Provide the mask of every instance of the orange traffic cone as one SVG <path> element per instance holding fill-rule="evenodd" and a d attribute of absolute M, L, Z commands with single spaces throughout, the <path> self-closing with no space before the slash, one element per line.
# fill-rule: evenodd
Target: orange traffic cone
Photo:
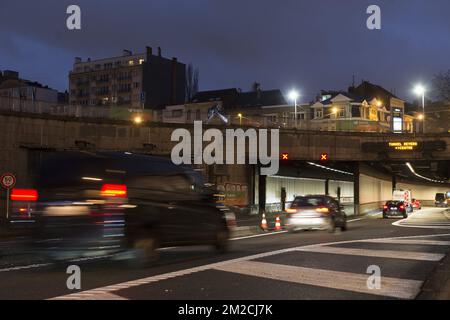
<path fill-rule="evenodd" d="M 265 215 L 266 214 L 262 214 L 261 228 L 262 230 L 267 231 L 268 229 L 267 221 Z"/>
<path fill-rule="evenodd" d="M 281 229 L 281 221 L 279 216 L 276 217 L 275 226 L 275 231 L 280 231 Z"/>

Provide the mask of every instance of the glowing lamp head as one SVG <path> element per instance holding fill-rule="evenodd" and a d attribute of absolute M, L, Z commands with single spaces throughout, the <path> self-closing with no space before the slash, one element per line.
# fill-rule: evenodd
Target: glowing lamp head
<path fill-rule="evenodd" d="M 141 124 L 142 122 L 143 121 L 141 116 L 136 116 L 133 118 L 133 122 L 136 124 Z"/>
<path fill-rule="evenodd" d="M 332 109 L 332 113 L 335 114 L 339 113 L 338 112 L 338 108 L 337 107 L 333 107 Z"/>
<path fill-rule="evenodd" d="M 300 94 L 297 92 L 299 91 L 293 90 L 289 92 L 289 99 L 293 101 L 297 100 L 299 98 Z"/>
<path fill-rule="evenodd" d="M 418 84 L 420 85 L 416 85 L 414 89 L 414 93 L 419 96 L 421 96 L 425 94 L 426 90 L 426 88 L 422 85 Z"/>
<path fill-rule="evenodd" d="M 419 114 L 418 116 L 418 120 L 424 120 L 424 115 L 423 114 Z"/>

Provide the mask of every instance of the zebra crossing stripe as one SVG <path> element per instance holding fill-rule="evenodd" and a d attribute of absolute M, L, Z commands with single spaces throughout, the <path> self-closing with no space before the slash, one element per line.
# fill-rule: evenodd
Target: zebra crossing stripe
<path fill-rule="evenodd" d="M 90 294 L 85 294 L 79 293 L 81 294 L 75 294 L 68 296 L 59 297 L 57 300 L 129 300 L 125 298 L 115 294 L 105 291 L 100 291 L 95 294 L 96 295 Z"/>
<path fill-rule="evenodd" d="M 315 252 L 325 252 L 328 250 L 333 251 L 329 253 L 362 255 L 376 257 L 400 258 L 416 260 L 437 261 L 442 259 L 443 255 L 431 253 L 395 251 L 377 250 L 365 250 L 329 247 L 327 246 L 351 243 L 365 242 L 373 240 L 379 241 L 384 240 L 400 239 L 402 240 L 441 237 L 450 236 L 450 233 L 442 234 L 411 236 L 407 236 L 392 238 L 384 238 L 353 240 L 327 243 L 297 247 L 284 249 L 262 253 L 205 265 L 163 274 L 143 278 L 121 283 L 84 291 L 80 293 L 74 293 L 53 298 L 50 300 L 76 300 L 91 299 L 95 298 L 99 299 L 106 294 L 123 289 L 149 284 L 165 280 L 213 269 L 219 269 L 228 265 L 246 262 L 262 258 L 296 251 Z M 346 253 L 339 253 L 336 251 L 344 252 Z"/>
<path fill-rule="evenodd" d="M 306 248 L 298 248 L 297 251 L 334 254 L 349 255 L 386 258 L 403 259 L 426 261 L 440 261 L 444 256 L 443 254 L 435 253 L 418 252 L 406 251 L 382 250 L 359 249 L 353 248 L 332 247 L 326 246 L 311 246 Z"/>
<path fill-rule="evenodd" d="M 377 239 L 373 240 L 369 240 L 365 241 L 366 240 L 359 241 L 362 243 L 366 242 L 369 243 L 374 243 L 393 244 L 403 244 L 420 245 L 424 245 L 445 246 L 450 246 L 450 241 L 425 240 L 399 239 Z"/>
<path fill-rule="evenodd" d="M 404 299 L 412 299 L 416 297 L 420 291 L 423 282 L 416 280 L 402 279 L 386 277 L 381 277 L 381 284 L 380 289 L 369 289 L 367 283 L 368 275 L 355 273 L 308 268 L 252 261 L 244 261 L 220 266 L 213 269 L 217 270 L 262 278 L 300 284 L 317 286 L 322 287 L 368 294 Z"/>

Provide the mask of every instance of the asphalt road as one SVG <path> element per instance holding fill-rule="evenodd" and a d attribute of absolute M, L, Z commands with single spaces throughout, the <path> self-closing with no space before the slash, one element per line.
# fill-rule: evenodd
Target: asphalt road
<path fill-rule="evenodd" d="M 427 223 L 426 215 L 434 216 L 432 223 L 424 229 L 415 221 L 413 228 L 406 225 L 393 225 L 395 219 L 383 220 L 378 215 L 349 222 L 349 231 L 332 234 L 325 232 L 276 233 L 231 240 L 230 252 L 219 256 L 209 247 L 168 248 L 160 251 L 160 259 L 151 266 L 144 268 L 125 267 L 124 263 L 103 258 L 57 264 L 20 265 L 0 267 L 0 299 L 153 299 L 202 300 L 214 299 L 249 300 L 259 299 L 282 300 L 311 299 L 414 299 L 419 293 L 424 282 L 432 273 L 438 263 L 450 250 L 450 231 L 444 223 L 436 225 L 435 217 L 442 209 L 425 209 L 419 212 L 422 226 Z M 67 290 L 66 281 L 69 276 L 66 272 L 67 267 L 74 264 L 81 266 L 81 290 Z M 367 273 L 369 267 L 379 269 L 381 277 L 380 287 L 368 287 L 367 281 L 371 274 Z"/>

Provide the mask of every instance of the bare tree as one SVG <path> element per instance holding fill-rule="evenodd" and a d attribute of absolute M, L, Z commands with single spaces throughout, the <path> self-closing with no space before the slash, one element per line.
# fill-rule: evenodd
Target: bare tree
<path fill-rule="evenodd" d="M 433 82 L 433 84 L 436 96 L 438 99 L 444 102 L 450 102 L 450 70 L 447 70 L 449 71 L 439 73 L 439 74 L 435 75 Z"/>

